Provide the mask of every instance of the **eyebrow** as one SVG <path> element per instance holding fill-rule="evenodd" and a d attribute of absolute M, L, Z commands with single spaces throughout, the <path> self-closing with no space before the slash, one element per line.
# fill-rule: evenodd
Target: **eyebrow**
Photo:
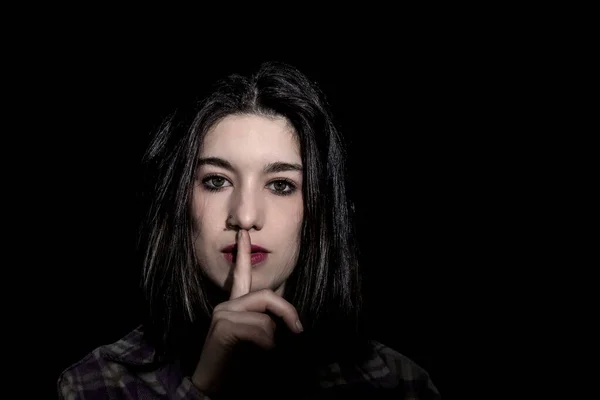
<path fill-rule="evenodd" d="M 279 162 L 274 162 L 264 165 L 263 172 L 267 174 L 271 173 L 275 173 L 291 171 L 295 171 L 302 172 L 302 165 L 295 163 L 291 163 L 283 162 L 277 161 Z M 216 157 L 208 157 L 204 158 L 199 158 L 197 163 L 198 168 L 204 165 L 210 165 L 218 167 L 234 172 L 234 169 L 230 162 L 224 159 Z"/>

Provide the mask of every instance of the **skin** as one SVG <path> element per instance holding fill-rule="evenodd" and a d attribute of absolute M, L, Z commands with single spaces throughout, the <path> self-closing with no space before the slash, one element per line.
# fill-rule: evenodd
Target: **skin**
<path fill-rule="evenodd" d="M 192 209 L 195 231 L 195 251 L 201 268 L 214 283 L 227 291 L 231 291 L 233 263 L 225 259 L 221 248 L 235 243 L 236 233 L 240 230 L 246 230 L 249 234 L 251 243 L 265 248 L 269 251 L 266 261 L 252 266 L 250 292 L 268 288 L 281 295 L 286 281 L 297 262 L 303 212 L 302 183 L 302 170 L 294 170 L 265 173 L 264 168 L 270 164 L 279 162 L 301 167 L 300 149 L 294 132 L 284 118 L 273 119 L 255 115 L 230 115 L 222 120 L 206 133 L 198 158 L 207 162 L 199 162 L 193 194 Z M 210 158 L 217 158 L 227 162 L 230 168 L 210 162 Z"/>
<path fill-rule="evenodd" d="M 297 262 L 303 213 L 301 158 L 296 136 L 284 118 L 275 119 L 252 115 L 227 116 L 208 132 L 200 151 L 200 159 L 193 196 L 192 208 L 195 224 L 195 252 L 202 269 L 212 281 L 229 292 L 229 298 L 215 307 L 200 358 L 191 379 L 193 384 L 202 392 L 208 394 L 218 393 L 224 388 L 235 388 L 241 374 L 259 387 L 268 382 L 269 376 L 251 368 L 255 361 L 240 351 L 239 343 L 250 343 L 267 352 L 275 346 L 275 332 L 277 325 L 273 318 L 277 317 L 295 334 L 303 331 L 296 308 L 282 297 L 285 283 Z M 253 243 L 269 250 L 267 259 L 259 264 L 251 264 Z M 237 253 L 232 263 L 225 258 L 221 248 L 234 243 Z M 297 169 L 270 171 L 264 168 L 275 164 L 281 166 L 296 165 Z M 223 161 L 215 164 L 215 158 Z M 251 364 L 243 364 L 244 358 Z"/>
<path fill-rule="evenodd" d="M 269 375 L 254 375 L 250 364 L 240 364 L 240 360 L 236 358 L 237 344 L 241 342 L 251 343 L 266 351 L 274 349 L 276 323 L 266 312 L 282 319 L 287 327 L 296 334 L 301 333 L 303 329 L 296 308 L 269 288 L 251 292 L 252 282 L 251 245 L 248 231 L 240 230 L 238 237 L 237 247 L 239 255 L 236 260 L 233 275 L 233 283 L 229 300 L 218 305 L 214 310 L 210 328 L 199 361 L 191 378 L 192 383 L 202 392 L 210 395 L 218 393 L 227 385 L 235 386 L 235 380 L 240 379 L 240 375 L 252 375 L 257 388 L 269 383 Z M 246 365 L 236 371 L 232 366 Z"/>

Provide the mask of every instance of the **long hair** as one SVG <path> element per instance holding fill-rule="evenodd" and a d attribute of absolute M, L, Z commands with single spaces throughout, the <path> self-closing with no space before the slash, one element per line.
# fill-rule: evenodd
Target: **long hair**
<path fill-rule="evenodd" d="M 304 215 L 297 266 L 287 280 L 283 297 L 296 307 L 305 329 L 304 337 L 309 348 L 327 360 L 361 349 L 366 342 L 362 313 L 361 281 L 354 232 L 346 185 L 346 152 L 343 140 L 335 125 L 324 96 L 317 85 L 295 68 L 282 63 L 268 62 L 261 65 L 257 72 L 248 76 L 233 74 L 218 82 L 211 93 L 198 103 L 195 112 L 174 114 L 164 122 L 153 139 L 143 160 L 149 171 L 151 198 L 141 232 L 141 251 L 143 259 L 142 289 L 146 307 L 145 331 L 148 338 L 155 346 L 159 357 L 169 359 L 181 354 L 192 338 L 190 333 L 200 325 L 206 327 L 214 307 L 210 295 L 213 286 L 196 261 L 193 244 L 193 223 L 190 208 L 198 150 L 207 131 L 224 117 L 235 114 L 250 114 L 286 118 L 292 125 L 299 140 L 303 167 L 303 181 Z"/>

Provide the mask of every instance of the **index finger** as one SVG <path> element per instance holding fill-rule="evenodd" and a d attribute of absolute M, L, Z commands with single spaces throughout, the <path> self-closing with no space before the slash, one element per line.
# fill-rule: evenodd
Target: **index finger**
<path fill-rule="evenodd" d="M 249 233 L 245 230 L 240 229 L 238 232 L 236 261 L 234 266 L 233 277 L 233 281 L 230 296 L 230 300 L 243 296 L 249 293 L 250 291 L 252 281 L 251 248 Z"/>

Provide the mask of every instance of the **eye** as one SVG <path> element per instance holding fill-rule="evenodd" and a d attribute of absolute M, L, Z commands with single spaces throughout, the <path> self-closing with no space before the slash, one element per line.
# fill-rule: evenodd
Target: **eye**
<path fill-rule="evenodd" d="M 292 194 L 297 190 L 296 186 L 293 182 L 283 179 L 273 181 L 266 186 L 276 194 L 284 196 Z"/>
<path fill-rule="evenodd" d="M 219 190 L 224 187 L 231 186 L 231 185 L 227 179 L 221 176 L 216 175 L 212 175 L 206 177 L 202 179 L 202 183 L 206 189 L 210 190 L 215 191 Z"/>

